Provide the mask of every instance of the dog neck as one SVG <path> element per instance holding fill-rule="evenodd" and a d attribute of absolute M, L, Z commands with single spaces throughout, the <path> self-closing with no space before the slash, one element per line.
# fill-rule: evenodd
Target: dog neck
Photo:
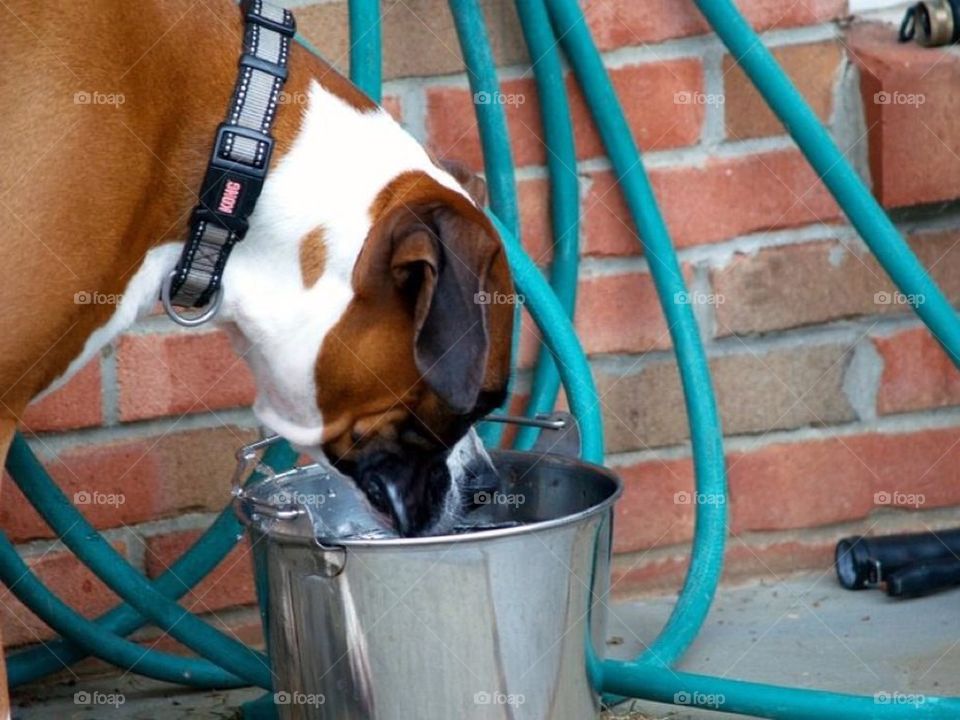
<path fill-rule="evenodd" d="M 234 249 L 223 276 L 224 301 L 215 322 L 228 330 L 238 351 L 257 376 L 258 394 L 254 409 L 260 421 L 304 447 L 319 442 L 323 426 L 318 412 L 304 411 L 304 393 L 316 394 L 315 380 L 304 357 L 315 357 L 326 334 L 342 315 L 353 294 L 350 276 L 371 223 L 371 209 L 382 189 L 400 174 L 418 169 L 461 194 L 463 189 L 445 172 L 436 167 L 422 147 L 391 118 L 327 64 L 296 44 L 292 45 L 288 78 L 274 129 L 277 147 L 245 240 Z M 142 188 L 125 221 L 151 240 L 134 242 L 143 255 L 131 259 L 129 245 L 118 231 L 115 266 L 129 267 L 119 306 L 94 329 L 51 387 L 57 387 L 141 316 L 153 310 L 161 282 L 175 264 L 182 247 L 187 218 L 206 166 L 213 134 L 227 107 L 236 72 L 242 24 L 237 8 L 226 2 L 201 34 L 193 22 L 158 62 L 149 54 L 129 73 L 128 86 L 157 88 L 168 84 L 171 73 L 189 79 L 190 92 L 178 87 L 176 97 L 163 95 L 144 112 L 140 103 L 127 114 L 124 131 L 142 139 L 154 161 L 157 187 Z"/>
<path fill-rule="evenodd" d="M 422 147 L 382 109 L 359 108 L 314 79 L 305 90 L 302 123 L 293 144 L 268 177 L 246 238 L 234 251 L 224 275 L 224 297 L 221 320 L 232 330 L 236 345 L 258 377 L 258 395 L 254 410 L 261 421 L 304 447 L 321 441 L 322 423 L 318 413 L 304 414 L 303 392 L 317 394 L 312 361 L 319 354 L 321 343 L 343 314 L 353 295 L 352 279 L 354 267 L 372 223 L 372 209 L 382 190 L 399 175 L 412 170 L 427 173 L 444 185 L 463 193 L 451 176 L 436 167 Z"/>

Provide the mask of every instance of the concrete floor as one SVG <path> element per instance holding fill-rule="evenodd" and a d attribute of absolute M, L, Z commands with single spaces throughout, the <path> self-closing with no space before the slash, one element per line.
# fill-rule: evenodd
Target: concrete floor
<path fill-rule="evenodd" d="M 841 590 L 832 572 L 800 575 L 779 583 L 761 583 L 722 590 L 701 633 L 678 667 L 687 671 L 744 680 L 870 695 L 883 692 L 934 695 L 960 695 L 960 589 L 914 600 L 896 601 L 875 590 L 858 592 Z M 613 606 L 608 632 L 615 644 L 609 647 L 609 657 L 630 658 L 643 650 L 642 640 L 654 636 L 673 607 L 670 597 Z M 643 718 L 683 720 L 743 717 L 717 712 L 694 711 L 659 704 L 635 702 L 628 706 Z"/>
<path fill-rule="evenodd" d="M 960 694 L 960 589 L 906 602 L 891 601 L 878 591 L 852 593 L 839 589 L 831 573 L 804 574 L 776 583 L 760 583 L 725 589 L 720 593 L 706 625 L 679 667 L 689 671 L 780 684 L 869 694 L 882 693 Z M 135 720 L 217 719 L 232 718 L 239 704 L 260 694 L 258 690 L 248 689 L 222 693 L 191 692 L 128 675 L 125 679 L 107 678 L 74 685 L 32 686 L 14 694 L 14 718 L 18 720 Z M 653 597 L 611 608 L 609 656 L 625 658 L 635 655 L 656 634 L 672 608 L 672 597 Z M 673 706 L 636 702 L 610 713 L 609 718 L 692 720 L 733 718 L 727 714 L 679 709 Z M 75 693 L 122 693 L 126 701 L 118 708 L 107 704 L 88 706 L 75 701 Z"/>

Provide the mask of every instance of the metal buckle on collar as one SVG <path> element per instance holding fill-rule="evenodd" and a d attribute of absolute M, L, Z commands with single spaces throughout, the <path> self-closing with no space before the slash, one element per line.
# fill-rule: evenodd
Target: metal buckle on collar
<path fill-rule="evenodd" d="M 286 81 L 288 74 L 288 69 L 284 66 L 263 59 L 249 53 L 244 53 L 241 57 L 239 61 L 240 66 L 258 70 Z"/>
<path fill-rule="evenodd" d="M 296 26 L 293 14 L 289 10 L 283 9 L 282 14 L 283 19 L 279 21 L 265 16 L 263 13 L 263 4 L 261 0 L 251 0 L 246 4 L 245 23 L 254 23 L 292 38 L 296 32 Z M 280 7 L 274 10 L 280 10 Z"/>
<path fill-rule="evenodd" d="M 215 223 L 233 232 L 238 240 L 242 240 L 248 228 L 247 219 L 252 212 L 262 189 L 274 143 L 269 135 L 236 125 L 222 124 L 219 128 L 207 172 L 201 185 L 200 202 L 192 217 L 192 224 L 202 221 Z M 232 155 L 237 138 L 245 138 L 256 144 L 251 163 L 236 159 Z"/>

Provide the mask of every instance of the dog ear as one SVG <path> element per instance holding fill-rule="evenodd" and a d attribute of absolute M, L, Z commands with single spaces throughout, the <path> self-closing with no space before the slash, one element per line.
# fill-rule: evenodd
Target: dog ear
<path fill-rule="evenodd" d="M 512 311 L 510 306 L 491 303 L 493 297 L 501 298 L 513 291 L 500 240 L 482 214 L 474 209 L 473 218 L 446 204 L 438 204 L 424 212 L 398 211 L 406 215 L 402 221 L 389 223 L 391 231 L 389 271 L 395 286 L 411 303 L 413 318 L 413 354 L 418 372 L 430 388 L 451 410 L 460 415 L 472 415 L 487 411 L 503 393 L 509 372 Z"/>
<path fill-rule="evenodd" d="M 485 180 L 478 175 L 474 173 L 464 164 L 459 161 L 445 159 L 440 161 L 440 166 L 451 175 L 459 182 L 475 201 L 479 207 L 483 207 L 486 203 L 487 197 L 487 193 Z"/>

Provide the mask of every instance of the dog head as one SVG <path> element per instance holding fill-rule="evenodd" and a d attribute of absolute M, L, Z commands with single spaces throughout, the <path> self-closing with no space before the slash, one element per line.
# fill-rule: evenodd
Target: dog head
<path fill-rule="evenodd" d="M 450 507 L 445 500 L 460 484 L 471 453 L 476 456 L 472 473 L 480 461 L 480 445 L 469 440 L 461 444 L 458 455 L 468 454 L 451 462 L 448 452 L 464 435 L 475 421 L 504 401 L 510 361 L 512 307 L 490 301 L 512 293 L 510 275 L 498 235 L 476 203 L 421 172 L 401 175 L 382 192 L 373 211 L 374 220 L 353 271 L 354 296 L 341 319 L 325 339 L 316 364 L 318 406 L 324 420 L 324 452 L 341 470 L 354 477 L 376 506 L 392 514 L 402 534 L 415 534 L 430 529 Z M 475 194 L 482 184 L 476 179 L 468 181 Z"/>
<path fill-rule="evenodd" d="M 473 423 L 504 400 L 509 372 L 513 317 L 511 277 L 500 238 L 483 211 L 483 182 L 457 167 L 441 167 L 382 111 L 357 112 L 317 85 L 298 137 L 267 180 L 246 240 L 235 249 L 224 278 L 224 310 L 241 352 L 256 374 L 258 394 L 254 409 L 260 421 L 311 454 L 324 456 L 356 481 L 375 506 L 393 516 L 402 535 L 413 535 L 448 530 L 458 486 L 490 464 L 470 429 Z"/>

